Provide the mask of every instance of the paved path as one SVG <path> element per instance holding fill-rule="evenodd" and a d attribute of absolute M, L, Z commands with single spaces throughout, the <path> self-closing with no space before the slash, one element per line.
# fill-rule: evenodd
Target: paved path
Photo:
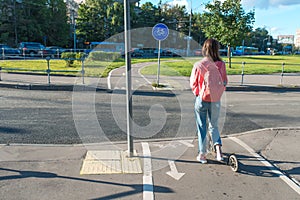
<path fill-rule="evenodd" d="M 195 159 L 197 153 L 196 140 L 193 138 L 177 140 L 135 141 L 135 148 L 143 170 L 141 174 L 114 174 L 80 175 L 83 162 L 88 151 L 93 150 L 101 151 L 113 148 L 122 151 L 126 151 L 126 143 L 76 145 L 0 145 L 0 199 L 137 199 L 194 199 L 300 199 L 300 159 L 298 149 L 300 138 L 300 128 L 277 128 L 275 129 L 267 129 L 232 135 L 223 139 L 225 152 L 235 152 L 240 162 L 240 169 L 238 173 L 232 172 L 228 166 L 219 164 L 212 159 L 205 165 L 199 164 Z M 0 86 L 7 87 L 33 89 L 38 85 L 37 89 L 65 89 L 72 90 L 74 85 L 89 86 L 105 89 L 124 89 L 124 68 L 117 69 L 107 78 L 85 78 L 83 83 L 81 77 L 68 77 L 52 76 L 48 85 L 48 76 L 38 76 L 19 74 L 1 73 Z M 285 76 L 275 75 L 253 75 L 245 76 L 243 86 L 241 86 L 241 75 L 229 76 L 229 88 L 244 89 L 266 88 L 273 89 L 285 87 L 289 89 L 299 88 L 299 74 L 290 74 Z M 153 76 L 142 76 L 138 73 L 143 64 L 133 65 L 133 88 L 153 89 L 148 85 L 157 77 Z M 188 77 L 167 77 L 161 76 L 161 83 L 166 85 L 167 89 L 188 90 Z M 110 158 L 108 162 L 116 162 Z"/>
<path fill-rule="evenodd" d="M 300 158 L 297 150 L 300 138 L 300 129 L 289 129 L 266 129 L 244 133 L 223 138 L 224 152 L 235 152 L 240 162 L 240 172 L 232 172 L 230 167 L 216 162 L 210 157 L 208 164 L 200 164 L 195 159 L 197 153 L 196 140 L 192 139 L 175 140 L 135 141 L 134 147 L 138 153 L 135 159 L 139 159 L 143 170 L 142 173 L 134 173 L 96 174 L 92 175 L 80 174 L 87 151 L 105 151 L 116 148 L 121 151 L 126 151 L 126 143 L 74 145 L 0 145 L 0 193 L 1 199 L 54 199 L 140 199 L 182 199 L 284 199 L 295 200 L 300 198 L 299 179 Z M 112 162 L 113 158 L 108 160 Z"/>

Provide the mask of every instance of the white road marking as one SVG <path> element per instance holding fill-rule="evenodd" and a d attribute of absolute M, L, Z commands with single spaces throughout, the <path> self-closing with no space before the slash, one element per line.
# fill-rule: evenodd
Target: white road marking
<path fill-rule="evenodd" d="M 125 68 L 125 66 L 122 66 L 122 67 L 111 70 L 108 75 L 107 80 L 107 85 L 108 89 L 111 89 L 111 79 L 112 73 L 116 70 L 118 70 L 122 68 Z"/>
<path fill-rule="evenodd" d="M 194 147 L 193 143 L 192 145 L 192 140 L 190 141 L 191 140 L 188 141 L 184 140 L 180 140 L 179 142 L 187 146 L 188 147 Z"/>
<path fill-rule="evenodd" d="M 139 68 L 138 73 L 147 83 L 151 85 L 152 83 L 143 75 L 141 73 L 142 68 L 147 67 L 145 66 L 141 68 Z"/>
<path fill-rule="evenodd" d="M 254 150 L 242 141 L 239 139 L 235 137 L 227 137 L 238 144 L 244 148 L 254 157 L 262 163 L 267 167 L 275 174 L 276 174 L 287 184 L 295 191 L 299 194 L 300 194 L 300 187 L 295 182 L 285 175 L 274 166 L 266 160 L 263 157 L 256 153 L 255 152 Z"/>
<path fill-rule="evenodd" d="M 178 173 L 178 170 L 177 169 L 174 161 L 168 160 L 171 171 L 166 172 L 166 174 L 167 174 L 176 180 L 178 180 L 186 173 Z"/>
<path fill-rule="evenodd" d="M 153 200 L 154 198 L 153 187 L 152 168 L 151 158 L 151 154 L 149 146 L 150 145 L 146 142 L 142 142 L 143 155 L 144 159 L 144 164 L 143 187 L 143 200 Z"/>
<path fill-rule="evenodd" d="M 113 70 L 109 72 L 107 79 L 107 86 L 110 91 L 111 88 L 111 80 L 110 82 L 112 71 L 113 73 Z"/>

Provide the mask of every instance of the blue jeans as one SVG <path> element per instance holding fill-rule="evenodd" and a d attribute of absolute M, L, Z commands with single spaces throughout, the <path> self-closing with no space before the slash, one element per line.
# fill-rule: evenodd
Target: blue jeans
<path fill-rule="evenodd" d="M 204 154 L 208 153 L 207 152 L 206 144 L 207 126 L 207 121 L 209 126 L 208 127 L 212 137 L 212 141 L 214 145 L 218 145 L 216 144 L 222 145 L 220 134 L 218 128 L 218 120 L 220 112 L 220 106 L 221 106 L 220 102 L 206 102 L 201 100 L 203 99 L 199 96 L 197 96 L 195 102 L 195 116 L 197 129 L 198 137 L 198 141 L 199 153 Z"/>

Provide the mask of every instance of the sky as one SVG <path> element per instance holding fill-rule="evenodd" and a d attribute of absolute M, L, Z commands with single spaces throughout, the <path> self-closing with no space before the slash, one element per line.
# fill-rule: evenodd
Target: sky
<path fill-rule="evenodd" d="M 254 28 L 265 28 L 275 39 L 279 35 L 296 35 L 296 30 L 300 28 L 300 0 L 242 0 L 242 6 L 246 13 L 254 9 L 255 9 L 255 19 Z M 170 4 L 186 5 L 189 11 L 192 6 L 193 12 L 204 13 L 204 8 L 203 4 L 213 1 L 211 0 L 162 0 L 162 4 L 167 2 Z M 159 0 L 141 0 L 140 3 L 151 2 L 156 6 Z"/>

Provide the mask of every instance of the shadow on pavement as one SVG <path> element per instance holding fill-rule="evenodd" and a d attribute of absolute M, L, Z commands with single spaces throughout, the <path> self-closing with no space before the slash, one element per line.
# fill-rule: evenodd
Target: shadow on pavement
<path fill-rule="evenodd" d="M 240 154 L 236 154 L 234 155 L 238 158 L 239 164 L 239 169 L 237 173 L 238 173 L 251 176 L 272 177 L 277 177 L 282 176 L 274 171 L 276 171 L 280 170 L 274 166 L 270 167 L 265 166 L 261 165 L 253 165 L 251 164 L 247 165 L 242 163 L 243 161 L 246 162 L 259 162 L 256 157 L 242 155 Z M 227 161 L 222 162 L 207 158 L 208 162 L 208 163 L 203 165 L 227 165 Z M 189 160 L 177 159 L 179 160 L 174 160 L 175 162 L 180 163 L 184 163 L 197 164 L 202 165 L 197 161 L 193 160 Z M 285 170 L 286 173 L 291 175 L 294 174 L 299 174 L 300 169 L 299 171 L 299 167 L 289 170 Z M 171 159 L 165 158 L 154 157 L 140 156 L 136 156 L 142 159 L 147 158 L 149 158 L 157 160 L 163 160 L 167 161 Z M 268 162 L 275 163 L 286 163 L 288 162 L 276 161 L 269 161 L 268 159 Z M 229 155 L 228 153 L 226 157 L 230 156 Z"/>
<path fill-rule="evenodd" d="M 9 134 L 24 134 L 29 133 L 24 129 L 17 128 L 2 126 L 0 126 L 0 133 Z"/>
<path fill-rule="evenodd" d="M 95 199 L 101 200 L 102 199 L 118 199 L 123 197 L 132 195 L 143 192 L 143 188 L 151 188 L 146 185 L 140 184 L 126 184 L 114 182 L 103 181 L 99 180 L 95 180 L 83 178 L 65 176 L 61 176 L 57 174 L 49 172 L 29 171 L 18 170 L 6 168 L 0 168 L 1 171 L 20 173 L 17 175 L 0 176 L 0 181 L 17 179 L 32 178 L 36 178 L 49 179 L 56 178 L 72 180 L 77 181 L 94 183 L 105 184 L 123 187 L 127 187 L 133 189 L 128 191 L 115 194 L 101 197 Z M 173 193 L 173 190 L 167 187 L 159 186 L 153 186 L 153 190 L 157 193 Z"/>
<path fill-rule="evenodd" d="M 174 97 L 177 95 L 175 94 L 170 91 L 161 91 L 157 92 L 159 91 L 145 90 L 135 90 L 134 92 L 133 90 L 133 95 L 146 96 L 150 96 L 167 97 Z M 126 94 L 126 90 L 121 90 L 117 89 L 119 90 L 113 90 L 112 93 L 119 94 L 124 94 L 124 95 Z"/>

